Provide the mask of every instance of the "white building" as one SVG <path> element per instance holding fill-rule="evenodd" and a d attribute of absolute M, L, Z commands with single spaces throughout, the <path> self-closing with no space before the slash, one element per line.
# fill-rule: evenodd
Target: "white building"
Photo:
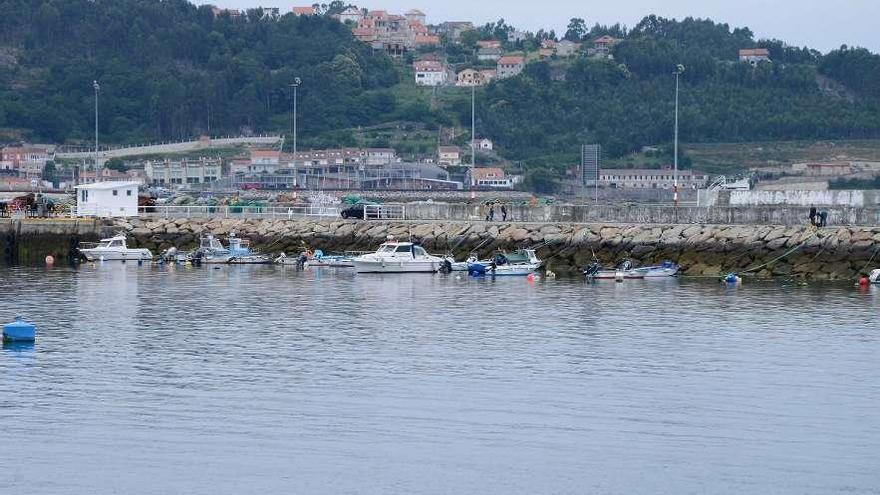
<path fill-rule="evenodd" d="M 599 185 L 615 188 L 658 189 L 671 189 L 675 181 L 675 172 L 671 169 L 600 169 Z M 677 176 L 679 188 L 697 189 L 705 186 L 709 178 L 706 173 L 687 169 L 680 169 Z"/>
<path fill-rule="evenodd" d="M 448 80 L 448 72 L 441 62 L 428 60 L 426 61 L 418 61 L 413 64 L 415 73 L 415 81 L 418 86 L 438 86 L 445 85 Z"/>
<path fill-rule="evenodd" d="M 438 146 L 438 164 L 445 166 L 461 166 L 461 154 L 458 146 Z"/>
<path fill-rule="evenodd" d="M 280 162 L 281 152 L 274 150 L 252 150 L 250 154 L 250 164 L 248 168 L 248 172 L 254 174 L 270 174 L 275 173 L 280 166 Z"/>
<path fill-rule="evenodd" d="M 488 151 L 492 151 L 494 147 L 494 143 L 490 139 L 484 138 L 478 138 L 473 141 L 473 145 L 475 149 Z"/>
<path fill-rule="evenodd" d="M 77 186 L 77 216 L 84 217 L 129 217 L 138 215 L 138 183 L 133 181 L 111 181 Z"/>
<path fill-rule="evenodd" d="M 356 25 L 363 19 L 363 14 L 360 9 L 354 6 L 350 6 L 335 16 L 342 23 L 350 22 Z"/>
<path fill-rule="evenodd" d="M 765 48 L 756 48 L 754 49 L 741 49 L 739 52 L 739 60 L 742 62 L 746 62 L 755 65 L 761 62 L 770 62 L 769 50 Z"/>
<path fill-rule="evenodd" d="M 145 163 L 144 170 L 149 182 L 158 185 L 164 185 L 201 184 L 216 181 L 222 178 L 222 162 L 218 159 L 200 159 L 202 160 L 153 162 L 149 161 Z"/>

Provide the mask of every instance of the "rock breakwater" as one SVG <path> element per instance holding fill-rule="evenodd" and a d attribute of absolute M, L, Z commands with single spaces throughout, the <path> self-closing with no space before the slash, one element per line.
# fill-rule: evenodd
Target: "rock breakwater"
<path fill-rule="evenodd" d="M 511 250 L 526 245 L 536 246 L 548 269 L 558 273 L 576 273 L 595 256 L 604 263 L 610 264 L 627 257 L 641 264 L 670 260 L 680 263 L 686 275 L 714 276 L 729 272 L 745 273 L 760 277 L 780 276 L 813 279 L 852 279 L 873 261 L 880 266 L 880 228 L 850 227 L 815 229 L 809 226 L 641 225 L 456 222 L 427 222 L 423 223 L 329 220 L 225 219 L 162 219 L 136 218 L 116 221 L 113 227 L 125 230 L 133 237 L 133 244 L 157 251 L 173 246 L 184 248 L 195 247 L 202 232 L 223 236 L 232 232 L 251 239 L 255 247 L 266 252 L 298 252 L 303 244 L 326 251 L 373 251 L 388 235 L 419 240 L 431 253 L 453 253 L 461 259 L 474 250 L 485 256 L 499 249 Z"/>

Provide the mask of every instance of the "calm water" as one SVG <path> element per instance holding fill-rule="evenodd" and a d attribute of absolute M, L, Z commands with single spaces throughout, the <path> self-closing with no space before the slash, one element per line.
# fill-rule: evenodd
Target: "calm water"
<path fill-rule="evenodd" d="M 880 328 L 877 323 L 880 292 L 863 292 L 845 285 L 805 287 L 750 283 L 734 290 L 701 280 L 585 284 L 576 279 L 528 283 L 524 279 L 472 280 L 436 275 L 358 276 L 350 272 L 251 267 L 212 269 L 155 268 L 109 264 L 97 267 L 0 269 L 0 317 L 5 322 L 19 312 L 40 325 L 36 346 L 0 350 L 0 493 L 80 494 L 91 493 L 233 494 L 252 493 L 672 493 L 880 493 Z"/>

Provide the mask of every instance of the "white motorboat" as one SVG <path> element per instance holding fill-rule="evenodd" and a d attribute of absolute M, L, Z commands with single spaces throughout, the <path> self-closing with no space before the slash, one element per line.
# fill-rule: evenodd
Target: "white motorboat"
<path fill-rule="evenodd" d="M 680 269 L 680 266 L 670 261 L 663 261 L 661 264 L 643 267 L 634 268 L 632 272 L 643 274 L 643 278 L 656 278 L 673 277 L 677 275 Z"/>
<path fill-rule="evenodd" d="M 411 242 L 400 242 L 389 236 L 388 240 L 379 247 L 376 252 L 355 257 L 353 263 L 355 270 L 359 273 L 433 273 L 439 270 L 444 261 L 441 257 L 430 255 L 420 246 Z"/>
<path fill-rule="evenodd" d="M 151 251 L 145 248 L 127 248 L 126 237 L 122 232 L 110 238 L 102 239 L 96 244 L 81 243 L 78 249 L 83 256 L 89 261 L 118 260 L 151 260 L 153 257 Z"/>
<path fill-rule="evenodd" d="M 869 275 L 869 279 L 870 283 L 875 284 L 880 284 L 880 269 L 875 269 L 871 271 Z"/>
<path fill-rule="evenodd" d="M 321 250 L 317 250 L 313 253 L 305 252 L 297 256 L 288 256 L 283 252 L 273 261 L 277 264 L 286 265 L 296 265 L 302 267 L 321 267 L 344 268 L 350 268 L 354 266 L 353 260 L 354 256 L 345 254 L 341 255 L 331 254 L 324 254 Z"/>
<path fill-rule="evenodd" d="M 468 262 L 468 273 L 475 276 L 487 275 L 492 276 L 526 276 L 534 273 L 539 270 L 543 262 L 537 256 L 535 250 L 531 249 L 522 249 L 512 253 L 499 253 L 491 260 Z"/>

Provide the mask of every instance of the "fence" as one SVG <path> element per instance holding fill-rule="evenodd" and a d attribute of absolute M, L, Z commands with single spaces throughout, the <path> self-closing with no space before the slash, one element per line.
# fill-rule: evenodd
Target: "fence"
<path fill-rule="evenodd" d="M 160 206 L 142 206 L 138 208 L 139 215 L 146 217 L 175 218 L 253 218 L 288 219 L 310 217 L 332 217 L 339 218 L 341 209 L 337 206 L 306 206 L 284 207 L 250 206 L 168 206 L 162 205 Z"/>

